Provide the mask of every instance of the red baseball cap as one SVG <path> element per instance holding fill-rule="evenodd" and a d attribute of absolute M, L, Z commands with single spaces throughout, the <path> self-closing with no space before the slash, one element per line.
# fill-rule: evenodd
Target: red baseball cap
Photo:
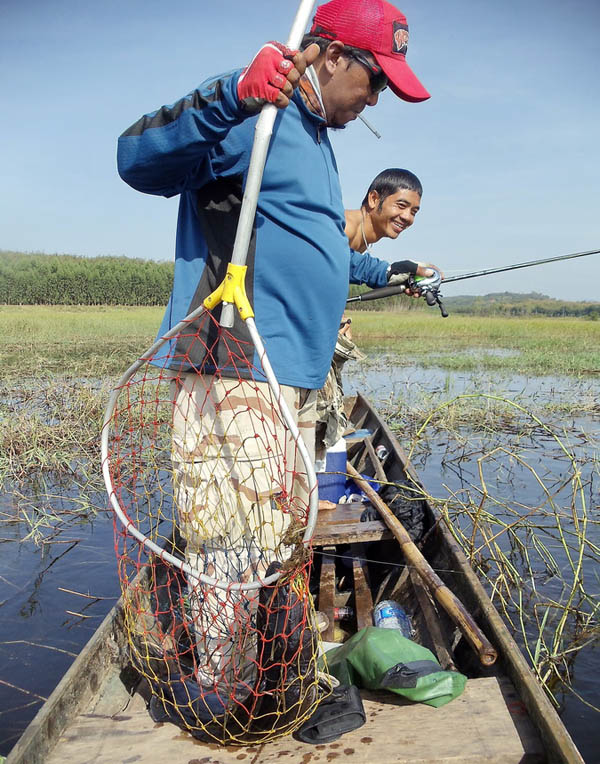
<path fill-rule="evenodd" d="M 384 0 L 331 0 L 317 8 L 314 18 L 310 34 L 342 42 L 347 45 L 369 51 L 375 58 L 387 77 L 392 91 L 403 100 L 411 102 L 426 101 L 430 96 L 407 64 L 405 59 L 409 36 L 406 18 L 398 9 Z"/>

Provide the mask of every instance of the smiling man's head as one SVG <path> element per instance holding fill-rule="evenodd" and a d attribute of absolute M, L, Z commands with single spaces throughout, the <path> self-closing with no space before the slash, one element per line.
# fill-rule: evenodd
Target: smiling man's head
<path fill-rule="evenodd" d="M 377 175 L 372 182 L 363 200 L 361 207 L 364 214 L 368 217 L 377 241 L 383 237 L 395 238 L 413 223 L 420 206 L 423 189 L 418 177 L 408 170 L 396 168 L 388 168 Z"/>

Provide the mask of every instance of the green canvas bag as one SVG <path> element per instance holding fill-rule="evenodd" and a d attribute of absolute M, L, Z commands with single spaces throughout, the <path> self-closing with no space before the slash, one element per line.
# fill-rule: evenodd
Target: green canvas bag
<path fill-rule="evenodd" d="M 330 650 L 321 658 L 324 670 L 336 677 L 342 684 L 349 685 L 353 684 L 368 689 L 386 689 L 416 702 L 420 702 L 436 707 L 444 705 L 460 695 L 464 689 L 467 679 L 462 673 L 443 670 L 430 650 L 404 637 L 398 630 L 370 626 L 359 631 L 341 646 Z"/>

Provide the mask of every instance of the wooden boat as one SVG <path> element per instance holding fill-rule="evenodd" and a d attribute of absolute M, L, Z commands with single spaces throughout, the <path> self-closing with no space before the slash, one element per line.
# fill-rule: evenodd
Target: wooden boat
<path fill-rule="evenodd" d="M 492 667 L 483 667 L 445 612 L 439 608 L 411 567 L 404 566 L 400 549 L 381 519 L 359 522 L 363 507 L 358 504 L 340 504 L 320 516 L 315 535 L 315 573 L 319 583 L 318 608 L 329 617 L 325 640 L 339 636 L 333 609 L 350 605 L 354 611 L 354 630 L 370 624 L 373 604 L 383 599 L 396 598 L 414 615 L 415 638 L 434 652 L 443 668 L 457 669 L 469 677 L 463 694 L 442 708 L 410 703 L 386 691 L 362 692 L 367 724 L 331 743 L 313 746 L 289 737 L 252 747 L 225 747 L 200 742 L 172 724 L 155 724 L 147 713 L 147 689 L 131 665 L 123 628 L 123 611 L 120 603 L 110 612 L 8 756 L 6 764 L 114 764 L 118 762 L 163 763 L 168 760 L 199 764 L 284 761 L 288 764 L 331 761 L 343 757 L 345 762 L 543 762 L 580 762 L 584 761 L 459 547 L 427 501 L 423 502 L 424 518 L 423 554 L 445 583 L 459 597 L 498 652 L 498 659 Z M 393 434 L 367 400 L 359 396 L 348 403 L 353 430 L 366 436 L 349 438 L 348 459 L 361 473 L 399 483 L 414 474 Z M 368 560 L 396 562 L 382 576 Z M 342 575 L 353 584 L 341 588 L 336 585 Z M 388 454 L 382 461 L 375 454 L 381 445 Z"/>

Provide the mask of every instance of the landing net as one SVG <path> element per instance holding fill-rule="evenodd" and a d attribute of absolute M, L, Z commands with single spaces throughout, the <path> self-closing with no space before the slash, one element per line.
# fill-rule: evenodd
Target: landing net
<path fill-rule="evenodd" d="M 140 542 L 120 522 L 115 524 L 116 551 L 123 598 L 123 618 L 133 663 L 153 692 L 149 710 L 156 721 L 170 720 L 202 739 L 225 744 L 259 743 L 292 732 L 312 714 L 324 692 L 319 691 L 316 665 L 320 643 L 309 585 L 311 549 L 301 540 L 308 520 L 309 489 L 297 443 L 283 421 L 277 401 L 256 365 L 254 344 L 237 340 L 205 311 L 172 340 L 165 343 L 120 386 L 108 428 L 107 460 L 115 498 L 132 526 L 164 551 L 158 554 Z M 298 411 L 298 401 L 288 400 L 289 409 Z M 283 388 L 285 396 L 292 396 L 294 390 Z"/>

